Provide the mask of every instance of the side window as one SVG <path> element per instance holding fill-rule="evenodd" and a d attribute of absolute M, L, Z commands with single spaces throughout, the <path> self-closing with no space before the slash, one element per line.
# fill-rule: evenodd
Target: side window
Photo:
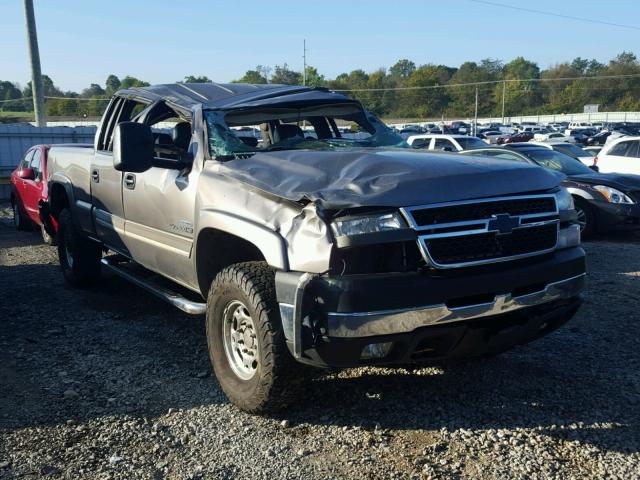
<path fill-rule="evenodd" d="M 625 155 L 628 157 L 632 157 L 636 158 L 640 157 L 639 149 L 640 145 L 640 141 L 636 140 L 634 141 L 626 142 L 629 143 L 629 148 L 627 148 Z"/>
<path fill-rule="evenodd" d="M 41 162 L 42 164 L 41 158 L 42 154 L 40 149 L 35 149 L 30 165 L 34 172 L 35 179 L 42 180 L 42 169 Z"/>
<path fill-rule="evenodd" d="M 31 160 L 33 156 L 34 152 L 34 150 L 31 150 L 27 151 L 20 163 L 19 169 L 20 167 L 21 171 L 22 169 L 29 168 Z"/>
<path fill-rule="evenodd" d="M 628 141 L 624 141 L 619 143 L 612 147 L 608 154 L 609 155 L 622 156 L 626 156 L 628 150 L 630 150 L 631 144 L 634 142 Z"/>
<path fill-rule="evenodd" d="M 435 140 L 434 150 L 441 150 L 454 151 L 456 150 L 451 142 L 447 139 L 441 139 L 439 138 Z"/>
<path fill-rule="evenodd" d="M 412 144 L 411 143 L 412 148 L 419 149 L 424 149 L 429 147 L 431 140 L 430 138 L 419 138 L 414 140 Z"/>
<path fill-rule="evenodd" d="M 506 160 L 517 161 L 525 163 L 530 163 L 516 155 L 508 152 L 496 151 L 485 151 L 480 154 L 496 158 Z"/>

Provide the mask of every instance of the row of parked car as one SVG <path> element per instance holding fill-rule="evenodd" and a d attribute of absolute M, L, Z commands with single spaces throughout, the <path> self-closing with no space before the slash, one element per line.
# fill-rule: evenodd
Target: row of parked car
<path fill-rule="evenodd" d="M 531 163 L 562 172 L 568 176 L 565 184 L 574 197 L 583 236 L 588 237 L 597 232 L 603 233 L 614 230 L 626 230 L 640 228 L 640 137 L 622 137 L 606 145 L 597 155 L 592 151 L 569 142 L 514 142 L 503 145 L 490 145 L 476 137 L 465 135 L 421 134 L 408 137 L 407 142 L 412 148 L 461 153 L 465 155 L 483 155 L 502 160 L 511 160 Z M 37 145 L 28 150 L 10 178 L 15 191 L 12 196 L 12 207 L 15 227 L 19 230 L 41 229 L 43 239 L 47 244 L 54 245 L 57 226 L 54 219 L 49 226 L 43 221 L 42 210 L 43 199 L 48 198 L 47 185 L 47 155 L 51 145 Z"/>

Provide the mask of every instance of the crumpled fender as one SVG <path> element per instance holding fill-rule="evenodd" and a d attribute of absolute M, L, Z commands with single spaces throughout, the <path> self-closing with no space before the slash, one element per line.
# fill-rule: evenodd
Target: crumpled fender
<path fill-rule="evenodd" d="M 198 222 L 198 230 L 201 231 L 207 228 L 213 228 L 244 239 L 255 245 L 260 251 L 269 265 L 278 269 L 287 271 L 289 269 L 289 265 L 286 246 L 283 238 L 274 231 L 269 229 L 262 225 L 227 211 L 212 209 L 204 209 L 200 211 Z"/>

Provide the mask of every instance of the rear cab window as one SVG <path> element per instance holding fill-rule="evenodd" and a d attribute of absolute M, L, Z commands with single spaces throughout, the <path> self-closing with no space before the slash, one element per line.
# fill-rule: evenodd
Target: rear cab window
<path fill-rule="evenodd" d="M 101 123 L 101 128 L 98 134 L 97 141 L 97 150 L 105 152 L 111 152 L 113 147 L 113 134 L 115 130 L 115 126 L 120 123 L 133 120 L 139 113 L 147 107 L 147 104 L 126 98 L 114 97 L 107 109 Z"/>

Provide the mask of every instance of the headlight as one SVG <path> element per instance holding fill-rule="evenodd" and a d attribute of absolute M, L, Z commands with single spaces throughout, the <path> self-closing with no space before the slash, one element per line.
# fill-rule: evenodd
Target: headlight
<path fill-rule="evenodd" d="M 358 235 L 406 228 L 406 225 L 399 212 L 393 212 L 380 215 L 354 216 L 336 220 L 331 225 L 332 231 L 336 237 Z"/>
<path fill-rule="evenodd" d="M 635 202 L 622 192 L 616 189 L 609 187 L 601 185 L 597 185 L 593 187 L 593 188 L 602 194 L 606 199 L 609 203 L 628 204 L 632 204 Z"/>
<path fill-rule="evenodd" d="M 556 193 L 556 199 L 558 211 L 567 210 L 574 210 L 574 202 L 572 196 L 566 188 L 560 186 L 560 191 Z"/>

